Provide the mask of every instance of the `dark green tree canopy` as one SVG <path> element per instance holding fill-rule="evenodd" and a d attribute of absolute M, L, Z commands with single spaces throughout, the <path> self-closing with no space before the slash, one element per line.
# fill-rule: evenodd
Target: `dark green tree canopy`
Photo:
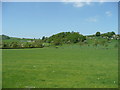
<path fill-rule="evenodd" d="M 96 36 L 100 36 L 101 35 L 100 32 L 96 32 Z"/>
<path fill-rule="evenodd" d="M 115 32 L 111 31 L 113 32 L 108 32 L 100 35 L 105 36 L 109 38 L 110 38 L 114 35 L 116 35 Z"/>
<path fill-rule="evenodd" d="M 46 37 L 44 36 L 43 35 L 42 40 L 45 40 Z"/>
<path fill-rule="evenodd" d="M 0 35 L 0 38 L 3 40 L 10 39 L 10 37 L 6 35 Z"/>

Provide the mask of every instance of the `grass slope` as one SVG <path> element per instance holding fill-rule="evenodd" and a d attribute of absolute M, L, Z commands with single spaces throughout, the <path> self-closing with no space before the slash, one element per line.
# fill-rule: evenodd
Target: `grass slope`
<path fill-rule="evenodd" d="M 99 48 L 89 47 L 85 46 L 81 47 L 77 45 L 71 45 L 69 46 L 65 46 L 57 48 L 58 49 L 51 47 L 52 48 L 23 49 L 4 49 L 3 52 L 3 88 L 114 88 L 118 87 L 118 53 L 116 48 L 108 48 L 110 49 Z"/>

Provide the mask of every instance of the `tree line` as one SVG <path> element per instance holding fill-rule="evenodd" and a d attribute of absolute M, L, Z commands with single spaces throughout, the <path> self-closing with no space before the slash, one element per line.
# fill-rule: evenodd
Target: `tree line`
<path fill-rule="evenodd" d="M 0 48 L 4 48 L 2 49 L 7 48 L 41 48 L 51 46 L 59 46 L 65 44 L 69 44 L 80 43 L 82 45 L 83 43 L 87 43 L 86 40 L 87 42 L 87 37 L 97 37 L 102 38 L 107 37 L 107 39 L 109 39 L 113 37 L 113 35 L 116 35 L 115 32 L 109 32 L 102 34 L 100 32 L 96 32 L 96 34 L 94 35 L 85 36 L 79 33 L 80 32 L 75 32 L 71 31 L 73 32 L 63 32 L 53 35 L 49 37 L 47 37 L 43 36 L 42 39 L 33 39 L 29 40 L 25 39 L 25 38 L 21 40 L 20 38 L 18 41 L 16 41 L 12 40 L 11 37 L 5 35 L 1 35 L 0 38 L 2 38 L 2 42 L 0 44 Z M 104 45 L 105 43 L 105 41 L 101 42 L 99 42 L 100 43 Z M 98 43 L 98 40 L 97 42 L 96 40 L 94 44 L 97 45 Z M 4 41 L 6 40 L 11 40 L 8 42 Z"/>

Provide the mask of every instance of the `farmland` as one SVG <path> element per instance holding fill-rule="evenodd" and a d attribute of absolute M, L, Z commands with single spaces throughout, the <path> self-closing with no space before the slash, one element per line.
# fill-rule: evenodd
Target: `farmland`
<path fill-rule="evenodd" d="M 0 71 L 2 71 L 1 75 L 2 89 L 10 89 L 14 88 L 19 89 L 26 89 L 30 90 L 34 88 L 48 89 L 61 88 L 65 89 L 67 88 L 71 88 L 75 89 L 80 88 L 89 88 L 93 89 L 102 88 L 108 89 L 110 88 L 115 89 L 119 88 L 120 82 L 118 75 L 119 54 L 118 51 L 120 48 L 120 36 L 118 20 L 118 14 L 120 3 L 116 2 L 119 0 L 112 0 L 112 2 L 108 2 L 105 0 L 98 0 L 95 2 L 92 0 L 60 0 L 56 2 L 50 0 L 46 1 L 34 0 L 1 0 L 1 24 L 0 41 L 1 61 L 0 66 L 2 66 Z"/>
<path fill-rule="evenodd" d="M 117 88 L 118 86 L 118 49 L 114 47 L 116 41 L 112 41 L 107 47 L 107 48 L 103 46 L 97 46 L 97 47 L 90 45 L 92 46 L 86 46 L 88 45 L 81 46 L 77 44 L 71 44 L 63 45 L 57 48 L 53 47 L 37 48 L 16 49 L 3 49 L 3 88 Z"/>

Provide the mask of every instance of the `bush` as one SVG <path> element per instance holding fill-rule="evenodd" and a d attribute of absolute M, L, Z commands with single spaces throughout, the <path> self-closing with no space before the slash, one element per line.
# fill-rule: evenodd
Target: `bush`
<path fill-rule="evenodd" d="M 53 45 L 58 46 L 63 44 L 58 40 L 57 40 L 53 42 Z"/>

